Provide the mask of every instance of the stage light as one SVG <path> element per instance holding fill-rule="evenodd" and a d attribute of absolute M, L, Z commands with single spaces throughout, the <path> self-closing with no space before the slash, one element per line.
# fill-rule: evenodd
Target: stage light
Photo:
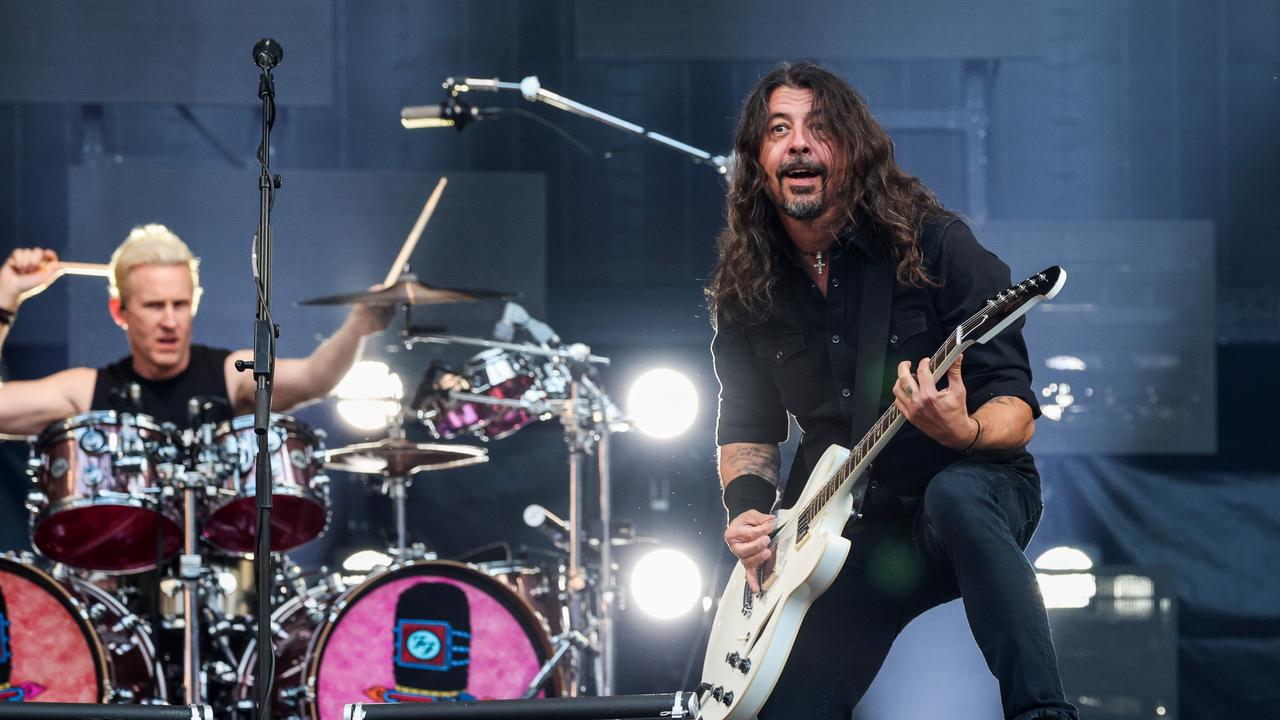
<path fill-rule="evenodd" d="M 1068 546 L 1056 546 L 1042 553 L 1036 560 L 1034 564 L 1037 569 L 1061 571 L 1068 570 L 1090 570 L 1093 566 L 1093 562 L 1089 555 L 1080 549 Z"/>
<path fill-rule="evenodd" d="M 672 619 L 683 615 L 693 608 L 701 600 L 702 582 L 698 567 L 688 555 L 674 549 L 660 549 L 649 553 L 638 560 L 632 570 L 630 583 L 632 596 L 638 608 L 650 616 L 660 619 Z"/>
<path fill-rule="evenodd" d="M 350 573 L 365 574 L 372 572 L 376 568 L 389 566 L 393 560 L 390 556 L 377 550 L 367 549 L 357 551 L 346 558 L 342 563 L 343 570 Z"/>
<path fill-rule="evenodd" d="M 1093 569 L 1093 561 L 1083 550 L 1067 546 L 1059 546 L 1047 550 L 1038 557 L 1034 564 L 1037 569 L 1050 571 L 1036 574 L 1046 609 L 1086 607 L 1097 592 L 1096 576 L 1086 571 Z"/>
<path fill-rule="evenodd" d="M 1046 367 L 1052 370 L 1065 371 L 1083 371 L 1087 370 L 1087 363 L 1079 357 L 1068 355 L 1049 356 L 1045 361 Z"/>
<path fill-rule="evenodd" d="M 379 361 L 362 361 L 355 364 L 334 390 L 332 394 L 338 397 L 337 412 L 346 422 L 361 430 L 378 430 L 386 427 L 392 418 L 400 412 L 400 399 L 403 394 L 403 383 L 398 375 L 391 372 L 387 364 Z"/>
<path fill-rule="evenodd" d="M 697 415 L 698 397 L 692 382 L 685 376 L 671 369 L 662 368 L 649 371 L 640 376 L 633 385 L 628 396 L 627 410 L 634 424 L 641 432 L 658 439 L 668 439 L 681 434 L 691 426 Z"/>

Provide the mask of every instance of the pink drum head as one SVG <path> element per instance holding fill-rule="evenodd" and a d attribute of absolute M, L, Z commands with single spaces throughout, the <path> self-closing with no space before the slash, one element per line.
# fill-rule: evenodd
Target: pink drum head
<path fill-rule="evenodd" d="M 336 603 L 342 609 L 334 621 L 322 630 L 307 672 L 315 681 L 319 720 L 340 720 L 344 704 L 363 702 L 431 702 L 520 698 L 550 653 L 548 643 L 535 615 L 516 595 L 491 578 L 462 564 L 443 562 L 427 562 L 398 568 L 370 579 Z M 550 692 L 538 696 L 554 695 L 557 689 L 552 681 Z"/>
<path fill-rule="evenodd" d="M 127 573 L 156 567 L 158 541 L 163 561 L 172 557 L 179 551 L 181 530 L 172 520 L 153 510 L 126 504 L 96 503 L 69 508 L 50 515 L 36 525 L 33 532 L 33 544 L 43 555 L 75 567 Z"/>
<path fill-rule="evenodd" d="M 44 573 L 7 559 L 0 559 L 0 702 L 49 702 L 96 703 L 104 701 L 105 654 L 88 623 L 75 610 L 69 595 Z"/>

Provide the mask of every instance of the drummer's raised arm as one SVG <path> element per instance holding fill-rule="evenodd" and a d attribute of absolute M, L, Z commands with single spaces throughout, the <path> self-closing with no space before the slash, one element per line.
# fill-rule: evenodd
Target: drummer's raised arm
<path fill-rule="evenodd" d="M 88 411 L 91 401 L 97 370 L 81 367 L 65 370 L 37 380 L 8 382 L 0 385 L 0 433 L 14 435 L 35 435 L 53 422 Z"/>
<path fill-rule="evenodd" d="M 335 387 L 361 355 L 365 336 L 385 330 L 394 314 L 394 307 L 383 307 L 356 305 L 336 332 L 322 343 L 306 358 L 277 360 L 272 399 L 272 411 L 284 412 L 306 403 L 323 398 Z M 238 372 L 234 366 L 235 360 L 252 360 L 252 350 L 240 350 L 228 356 L 225 369 L 227 385 L 236 414 L 247 414 L 253 411 L 255 384 L 252 372 Z"/>

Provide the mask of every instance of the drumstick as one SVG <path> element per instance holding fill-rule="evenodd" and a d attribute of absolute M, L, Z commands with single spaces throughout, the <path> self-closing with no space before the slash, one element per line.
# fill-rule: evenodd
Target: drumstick
<path fill-rule="evenodd" d="M 109 277 L 111 273 L 110 265 L 101 263 L 64 262 L 59 262 L 59 274 L 63 274 L 104 277 Z"/>
<path fill-rule="evenodd" d="M 382 286 L 387 287 L 398 280 L 405 264 L 408 260 L 437 205 L 441 195 L 447 183 L 447 177 L 441 177 L 435 189 L 429 198 L 394 262 Z"/>
<path fill-rule="evenodd" d="M 111 277 L 111 266 L 103 263 L 91 263 L 58 261 L 56 269 L 44 283 L 31 288 L 19 295 L 20 300 L 24 301 L 42 292 L 57 279 L 64 275 L 75 275 L 105 277 Z"/>

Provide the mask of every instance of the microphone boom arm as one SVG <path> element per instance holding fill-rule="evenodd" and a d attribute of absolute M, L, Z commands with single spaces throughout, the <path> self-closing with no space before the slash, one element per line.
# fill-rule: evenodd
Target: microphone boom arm
<path fill-rule="evenodd" d="M 722 175 L 727 174 L 731 162 L 727 157 L 719 155 L 714 156 L 705 151 L 578 102 L 543 88 L 536 76 L 529 76 L 517 83 L 500 81 L 496 78 L 447 78 L 443 87 L 455 97 L 464 92 L 477 91 L 497 92 L 514 90 L 519 91 L 526 100 L 533 102 L 542 102 L 558 109 L 596 121 L 613 128 L 630 133 L 690 156 L 697 162 L 714 167 Z"/>

